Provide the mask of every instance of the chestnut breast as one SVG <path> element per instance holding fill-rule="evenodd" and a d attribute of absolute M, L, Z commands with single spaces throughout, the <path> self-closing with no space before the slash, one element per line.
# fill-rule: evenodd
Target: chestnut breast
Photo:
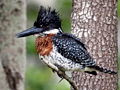
<path fill-rule="evenodd" d="M 50 53 L 53 49 L 53 44 L 52 37 L 56 34 L 48 34 L 47 36 L 41 37 L 40 36 L 36 38 L 35 43 L 35 45 L 37 53 L 43 56 L 47 55 L 48 57 Z"/>

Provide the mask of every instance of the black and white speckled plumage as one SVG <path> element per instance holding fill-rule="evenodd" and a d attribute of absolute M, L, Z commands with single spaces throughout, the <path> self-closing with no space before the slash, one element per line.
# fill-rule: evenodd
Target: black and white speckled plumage
<path fill-rule="evenodd" d="M 64 33 L 60 33 L 56 35 L 52 38 L 55 46 L 57 46 L 57 48 L 58 52 L 66 58 L 67 58 L 71 60 L 76 63 L 78 63 L 85 66 L 92 66 L 96 65 L 94 61 L 89 54 L 86 49 L 86 46 L 88 46 L 84 44 L 82 40 L 79 39 L 71 34 Z"/>
<path fill-rule="evenodd" d="M 97 75 L 96 71 L 98 71 L 111 74 L 116 74 L 116 72 L 106 69 L 97 65 L 96 64 L 95 62 L 88 52 L 86 48 L 87 47 L 89 47 L 85 44 L 84 43 L 84 42 L 75 36 L 71 34 L 63 33 L 58 33 L 58 34 L 52 37 L 53 43 L 56 48 L 56 52 L 58 52 L 63 57 L 65 57 L 60 60 L 62 61 L 63 59 L 63 62 L 65 58 L 66 60 L 67 58 L 68 62 L 66 62 L 67 69 L 64 70 L 70 70 L 74 71 L 74 70 L 78 71 L 82 71 L 95 75 Z M 61 64 L 58 64 L 62 66 L 62 62 Z M 66 68 L 64 65 L 63 68 Z M 71 68 L 72 66 L 72 70 Z"/>

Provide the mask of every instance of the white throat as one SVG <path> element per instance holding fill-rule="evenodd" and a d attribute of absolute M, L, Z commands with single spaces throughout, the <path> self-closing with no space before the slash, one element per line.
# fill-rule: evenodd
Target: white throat
<path fill-rule="evenodd" d="M 60 29 L 52 29 L 48 31 L 44 31 L 43 33 L 34 34 L 34 36 L 38 37 L 39 36 L 43 37 L 48 34 L 56 34 L 60 32 L 61 32 L 63 31 L 59 28 Z"/>
<path fill-rule="evenodd" d="M 60 32 L 60 30 L 58 29 L 51 29 L 51 30 L 43 32 L 45 34 L 51 34 L 49 33 L 56 34 Z"/>

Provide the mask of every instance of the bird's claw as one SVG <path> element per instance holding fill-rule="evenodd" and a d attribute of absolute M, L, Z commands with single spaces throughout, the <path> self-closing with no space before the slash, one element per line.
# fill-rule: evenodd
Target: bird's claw
<path fill-rule="evenodd" d="M 61 78 L 59 82 L 57 83 L 59 83 L 65 78 Z"/>

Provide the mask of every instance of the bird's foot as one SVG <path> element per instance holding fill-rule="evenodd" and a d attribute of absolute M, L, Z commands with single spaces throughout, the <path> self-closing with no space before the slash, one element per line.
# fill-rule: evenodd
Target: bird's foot
<path fill-rule="evenodd" d="M 59 83 L 65 78 L 61 78 L 59 82 L 57 83 Z"/>
<path fill-rule="evenodd" d="M 60 72 L 56 74 L 61 78 L 59 82 L 60 83 L 64 78 L 62 74 L 65 74 L 65 71 L 61 71 L 60 68 L 58 72 Z"/>

